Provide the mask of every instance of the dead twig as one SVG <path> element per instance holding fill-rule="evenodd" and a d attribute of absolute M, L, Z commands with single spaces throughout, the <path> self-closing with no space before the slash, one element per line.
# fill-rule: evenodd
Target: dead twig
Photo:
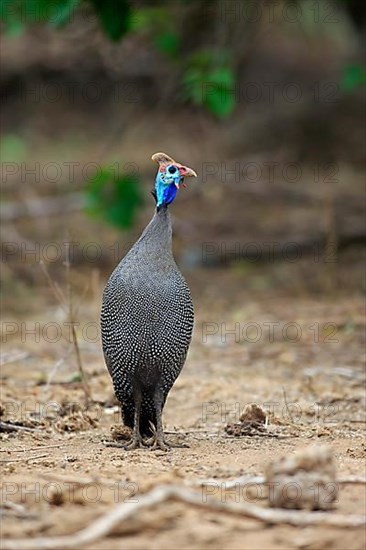
<path fill-rule="evenodd" d="M 93 543 L 103 537 L 108 535 L 123 522 L 144 510 L 167 501 L 175 500 L 212 511 L 215 511 L 247 517 L 261 521 L 267 524 L 288 524 L 299 527 L 323 525 L 341 528 L 362 527 L 366 526 L 366 517 L 359 515 L 343 515 L 324 512 L 309 512 L 290 510 L 282 510 L 265 508 L 246 502 L 237 503 L 233 502 L 225 502 L 179 486 L 170 486 L 162 485 L 155 488 L 150 492 L 139 497 L 137 502 L 127 502 L 116 505 L 106 513 L 83 529 L 71 535 L 52 537 L 47 537 L 16 539 L 6 539 L 2 541 L 2 550 L 63 550 Z"/>
<path fill-rule="evenodd" d="M 213 478 L 212 479 L 202 480 L 198 481 L 196 484 L 200 486 L 204 486 L 211 485 L 215 483 L 221 486 L 222 485 L 224 489 L 229 489 L 233 487 L 240 486 L 244 486 L 250 484 L 255 484 L 260 485 L 265 484 L 265 476 L 252 476 L 246 475 L 230 480 L 221 480 Z"/>
<path fill-rule="evenodd" d="M 72 342 L 74 347 L 79 374 L 82 382 L 87 403 L 91 400 L 91 393 L 83 367 L 81 359 L 79 344 L 75 328 L 75 319 L 73 303 L 73 296 L 71 282 L 71 274 L 70 251 L 69 241 L 67 239 L 66 246 L 66 258 L 65 262 L 66 270 L 67 295 L 68 311 L 68 315 L 71 326 Z"/>
<path fill-rule="evenodd" d="M 25 448 L 19 449 L 0 449 L 0 452 L 10 452 L 12 453 L 17 452 L 21 452 L 38 451 L 43 449 L 58 448 L 71 445 L 71 443 L 59 443 L 61 444 L 49 445 L 42 445 L 38 447 Z"/>
<path fill-rule="evenodd" d="M 113 480 L 107 481 L 103 480 L 98 477 L 92 477 L 86 478 L 78 476 L 79 477 L 69 476 L 64 476 L 56 474 L 41 473 L 39 475 L 42 479 L 56 481 L 61 483 L 70 484 L 74 484 L 80 486 L 84 486 L 92 484 L 97 483 L 101 485 L 110 486 L 116 485 L 117 481 L 111 481 Z"/>
<path fill-rule="evenodd" d="M 288 405 L 287 399 L 286 392 L 284 387 L 282 387 L 283 394 L 285 406 L 291 422 L 291 424 L 294 424 L 293 416 L 292 415 Z"/>
<path fill-rule="evenodd" d="M 29 457 L 25 457 L 13 459 L 2 459 L 1 458 L 0 463 L 7 463 L 24 462 L 28 462 L 32 460 L 49 457 L 49 455 L 47 454 L 42 454 L 44 455 L 40 455 Z"/>
<path fill-rule="evenodd" d="M 14 352 L 5 353 L 0 356 L 0 366 L 2 367 L 8 364 L 28 358 L 31 355 L 27 352 L 19 351 L 12 351 Z"/>
<path fill-rule="evenodd" d="M 38 517 L 37 515 L 27 512 L 24 506 L 14 502 L 10 501 L 6 501 L 0 505 L 0 513 L 1 517 L 7 516 L 15 518 L 24 519 L 37 519 Z"/>
<path fill-rule="evenodd" d="M 228 481 L 224 480 L 215 479 L 215 478 L 204 480 L 198 481 L 195 485 L 202 486 L 211 485 L 215 483 L 219 485 L 222 485 L 224 489 L 229 489 L 238 486 L 243 486 L 253 484 L 260 485 L 264 485 L 269 482 L 267 482 L 265 477 L 260 475 L 254 476 L 245 475 Z M 336 483 L 341 485 L 350 484 L 366 484 L 366 476 L 362 476 L 350 475 L 337 479 Z"/>
<path fill-rule="evenodd" d="M 60 306 L 66 314 L 67 311 L 66 306 L 66 302 L 65 297 L 60 287 L 51 277 L 43 261 L 41 260 L 39 264 L 42 271 L 45 276 L 48 283 L 54 295 Z"/>
<path fill-rule="evenodd" d="M 91 391 L 83 367 L 81 357 L 79 344 L 75 327 L 75 312 L 73 304 L 73 295 L 71 281 L 70 245 L 68 241 L 65 242 L 66 252 L 64 264 L 66 268 L 66 297 L 59 286 L 51 277 L 44 263 L 41 260 L 40 266 L 55 296 L 55 297 L 68 318 L 68 322 L 71 328 L 71 333 L 73 349 L 75 353 L 76 361 L 85 396 L 86 403 L 88 403 L 92 400 L 91 395 Z M 46 388 L 46 392 L 48 390 L 52 379 L 58 369 L 63 363 L 68 356 L 70 352 L 68 352 L 65 357 L 57 361 L 49 377 Z M 79 302 L 78 307 L 81 306 Z"/>
<path fill-rule="evenodd" d="M 56 362 L 51 371 L 49 374 L 46 385 L 44 391 L 45 394 L 49 391 L 52 381 L 58 370 L 64 363 L 66 360 L 71 354 L 73 350 L 72 346 L 70 348 L 64 356 L 57 361 Z"/>
<path fill-rule="evenodd" d="M 342 484 L 366 484 L 366 476 L 361 476 L 352 475 L 341 478 L 337 480 L 337 483 Z"/>
<path fill-rule="evenodd" d="M 35 428 L 31 428 L 9 422 L 6 422 L 0 421 L 0 432 L 12 432 L 19 431 L 32 432 L 41 433 L 41 430 Z"/>

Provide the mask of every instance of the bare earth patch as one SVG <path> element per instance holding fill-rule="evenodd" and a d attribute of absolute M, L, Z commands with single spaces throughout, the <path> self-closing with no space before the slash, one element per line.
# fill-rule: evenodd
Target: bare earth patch
<path fill-rule="evenodd" d="M 243 486 L 228 483 L 241 476 L 263 476 L 270 462 L 310 446 L 326 445 L 332 451 L 337 478 L 365 475 L 365 400 L 363 358 L 363 320 L 360 297 L 341 297 L 337 300 L 284 296 L 273 299 L 249 300 L 237 284 L 235 300 L 229 303 L 212 302 L 209 287 L 196 304 L 197 317 L 194 337 L 186 366 L 170 395 L 163 415 L 168 441 L 188 444 L 189 448 L 174 449 L 167 453 L 142 449 L 128 452 L 105 446 L 106 442 L 125 439 L 128 435 L 120 426 L 119 413 L 98 344 L 82 346 L 82 354 L 94 401 L 85 406 L 81 382 L 72 379 L 73 365 L 60 368 L 47 389 L 45 382 L 55 360 L 54 353 L 26 344 L 21 348 L 10 341 L 4 349 L 1 425 L 2 507 L 3 516 L 2 537 L 6 539 L 49 537 L 71 534 L 87 526 L 119 503 L 137 501 L 158 485 L 174 484 L 197 492 L 202 500 L 212 497 L 223 503 L 250 503 L 269 509 L 267 489 L 261 482 Z M 90 550 L 119 549 L 219 548 L 238 549 L 363 549 L 366 543 L 364 527 L 353 528 L 318 526 L 294 527 L 285 523 L 273 525 L 247 517 L 197 507 L 183 502 L 170 501 L 158 504 L 121 523 L 111 534 L 87 545 Z M 347 516 L 365 514 L 365 485 L 358 483 L 338 485 L 335 496 L 323 488 L 322 498 L 332 499 L 332 509 L 323 513 Z M 264 331 L 258 341 L 247 331 L 247 339 L 223 333 L 222 322 L 232 329 L 237 321 L 241 328 L 254 320 Z M 302 327 L 301 337 L 295 341 L 291 330 L 284 339 L 281 327 L 291 321 Z M 264 334 L 265 322 L 281 323 L 273 338 Z M 327 342 L 334 336 L 328 332 L 325 323 L 334 323 L 337 342 Z M 260 407 L 248 409 L 256 417 L 242 416 L 244 407 L 251 403 Z M 24 353 L 8 362 L 11 353 Z M 210 486 L 199 485 L 204 480 L 210 480 Z M 313 334 L 318 322 L 318 336 Z"/>

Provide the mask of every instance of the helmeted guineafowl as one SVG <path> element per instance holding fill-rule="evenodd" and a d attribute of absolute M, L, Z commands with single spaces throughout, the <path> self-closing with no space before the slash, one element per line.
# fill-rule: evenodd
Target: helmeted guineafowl
<path fill-rule="evenodd" d="M 177 192 L 185 177 L 198 175 L 191 168 L 181 165 L 164 153 L 156 153 L 151 159 L 159 164 L 153 195 L 156 201 L 155 214 L 139 239 L 115 269 L 107 283 L 104 291 L 101 318 L 102 343 L 106 364 L 113 381 L 116 397 L 121 403 L 122 417 L 125 425 L 133 429 L 132 441 L 124 448 L 133 449 L 153 442 L 153 447 L 166 450 L 169 446 L 164 439 L 162 424 L 162 411 L 168 394 L 183 367 L 191 338 L 194 317 L 192 300 L 189 289 L 173 258 L 172 249 L 172 229 L 168 206 L 175 198 Z M 144 437 L 151 437 L 147 442 Z"/>

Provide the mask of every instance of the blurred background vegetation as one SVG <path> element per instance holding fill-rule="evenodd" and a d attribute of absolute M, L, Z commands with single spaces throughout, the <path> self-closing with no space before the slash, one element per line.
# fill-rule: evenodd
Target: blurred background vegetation
<path fill-rule="evenodd" d="M 363 192 L 365 172 L 365 71 L 363 45 L 365 34 L 365 3 L 361 0 L 276 1 L 204 0 L 143 1 L 135 0 L 1 0 L 1 71 L 2 123 L 1 127 L 3 280 L 8 291 L 3 297 L 5 306 L 27 312 L 29 292 L 45 284 L 37 265 L 44 260 L 56 279 L 62 279 L 66 240 L 75 243 L 71 260 L 78 266 L 75 284 L 84 287 L 86 280 L 99 296 L 99 277 L 104 278 L 136 238 L 154 211 L 150 194 L 156 170 L 149 159 L 152 153 L 160 149 L 199 172 L 199 182 L 189 182 L 189 191 L 182 191 L 173 207 L 176 257 L 192 281 L 210 281 L 215 270 L 229 270 L 240 284 L 256 292 L 280 288 L 292 292 L 339 292 L 347 288 L 363 293 L 362 273 L 365 239 Z"/>

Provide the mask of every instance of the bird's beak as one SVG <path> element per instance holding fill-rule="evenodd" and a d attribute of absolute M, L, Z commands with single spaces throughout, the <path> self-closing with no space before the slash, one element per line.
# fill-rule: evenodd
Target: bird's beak
<path fill-rule="evenodd" d="M 182 177 L 197 177 L 197 173 L 191 168 L 183 165 L 179 165 L 179 171 Z"/>

